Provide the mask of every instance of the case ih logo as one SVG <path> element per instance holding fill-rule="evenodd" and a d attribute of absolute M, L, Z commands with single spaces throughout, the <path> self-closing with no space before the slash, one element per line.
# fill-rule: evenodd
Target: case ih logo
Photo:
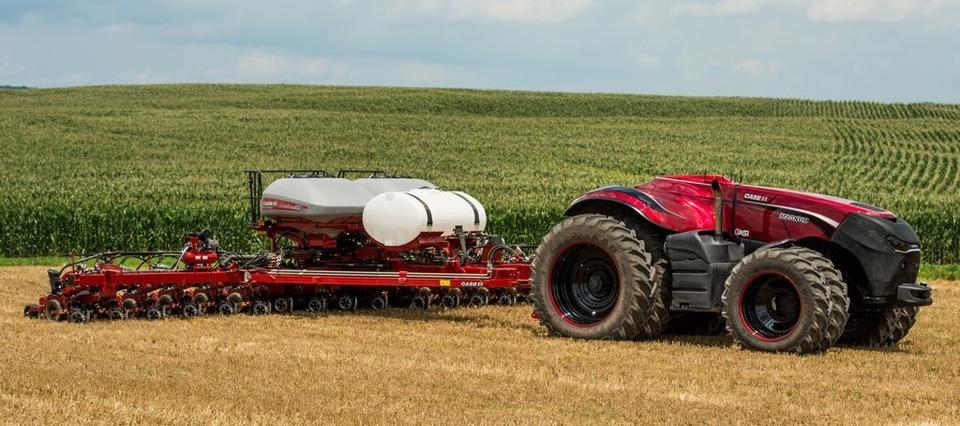
<path fill-rule="evenodd" d="M 765 203 L 769 201 L 769 197 L 755 194 L 748 193 L 744 193 L 744 198 L 748 200 Z"/>
<path fill-rule="evenodd" d="M 307 210 L 307 206 L 299 204 L 281 200 L 266 198 L 262 200 L 261 205 L 264 210 L 277 210 L 288 211 L 301 212 Z"/>
<path fill-rule="evenodd" d="M 785 213 L 779 213 L 779 219 L 784 221 L 788 221 L 805 224 L 810 222 L 810 219 L 807 217 L 791 214 Z"/>

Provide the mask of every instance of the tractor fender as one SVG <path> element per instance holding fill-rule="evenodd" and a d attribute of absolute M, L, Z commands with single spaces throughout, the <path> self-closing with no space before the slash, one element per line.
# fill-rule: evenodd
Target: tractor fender
<path fill-rule="evenodd" d="M 588 213 L 596 213 L 609 215 L 613 212 L 625 210 L 660 228 L 675 232 L 683 232 L 694 230 L 710 229 L 713 225 L 713 216 L 708 212 L 697 211 L 694 205 L 674 202 L 648 192 L 633 188 L 618 186 L 611 186 L 597 189 L 586 193 L 572 202 L 565 212 L 566 217 Z"/>
<path fill-rule="evenodd" d="M 794 241 L 790 239 L 784 239 L 782 240 L 776 241 L 765 244 L 752 251 L 757 252 L 768 249 L 786 246 Z"/>

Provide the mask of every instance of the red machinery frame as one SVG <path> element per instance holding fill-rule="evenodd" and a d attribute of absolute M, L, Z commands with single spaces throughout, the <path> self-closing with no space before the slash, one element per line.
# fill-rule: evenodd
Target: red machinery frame
<path fill-rule="evenodd" d="M 266 219 L 260 216 L 263 188 L 262 173 L 303 173 L 307 177 L 333 177 L 322 170 L 309 171 L 249 171 L 251 228 L 271 240 L 271 252 L 251 256 L 238 256 L 220 251 L 216 243 L 204 233 L 189 234 L 181 252 L 109 252 L 88 256 L 50 273 L 51 293 L 23 310 L 26 316 L 85 322 L 97 317 L 122 318 L 140 315 L 155 320 L 174 312 L 190 316 L 214 310 L 226 314 L 244 311 L 259 314 L 275 311 L 289 311 L 299 307 L 314 311 L 325 309 L 331 299 L 342 309 L 356 309 L 363 300 L 376 310 L 391 305 L 392 299 L 410 302 L 411 306 L 425 308 L 437 303 L 452 308 L 461 304 L 482 305 L 492 302 L 507 305 L 524 299 L 530 290 L 530 260 L 518 246 L 505 245 L 497 239 L 477 234 L 449 236 L 426 234 L 404 247 L 383 247 L 366 237 L 359 217 L 328 223 L 317 223 L 295 218 Z M 349 236 L 355 246 L 343 251 L 341 239 L 324 234 L 322 230 L 336 229 Z M 281 249 L 281 239 L 293 244 L 289 250 Z M 430 256 L 411 257 L 410 253 L 426 253 Z M 387 176 L 377 170 L 371 176 Z"/>

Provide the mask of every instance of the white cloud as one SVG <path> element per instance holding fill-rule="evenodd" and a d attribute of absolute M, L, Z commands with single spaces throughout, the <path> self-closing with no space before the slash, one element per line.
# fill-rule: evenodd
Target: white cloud
<path fill-rule="evenodd" d="M 755 14 L 766 8 L 781 8 L 781 12 L 790 14 L 802 13 L 810 20 L 836 23 L 855 22 L 867 22 L 890 23 L 899 22 L 912 18 L 918 18 L 941 27 L 956 27 L 960 18 L 960 0 L 783 0 L 776 2 L 772 0 L 720 0 L 716 1 L 684 1 L 675 3 L 670 10 L 676 15 L 715 17 Z"/>
<path fill-rule="evenodd" d="M 811 19 L 830 22 L 868 21 L 881 22 L 894 22 L 902 20 L 913 14 L 921 1 L 911 0 L 813 0 L 807 10 L 807 14 Z"/>
<path fill-rule="evenodd" d="M 662 64 L 661 58 L 657 56 L 642 53 L 638 53 L 635 58 L 634 58 L 637 64 L 641 69 L 648 70 L 655 70 L 661 68 Z"/>
<path fill-rule="evenodd" d="M 73 72 L 74 73 L 67 73 L 59 77 L 63 85 L 72 86 L 77 85 L 88 84 L 90 80 L 89 80 L 85 74 Z"/>
<path fill-rule="evenodd" d="M 322 58 L 274 53 L 262 50 L 257 50 L 241 56 L 237 61 L 237 71 L 241 76 L 262 79 L 287 78 L 307 79 L 321 77 L 327 72 L 328 61 Z"/>
<path fill-rule="evenodd" d="M 714 82 L 728 80 L 732 78 L 739 80 L 745 77 L 751 80 L 768 82 L 776 80 L 782 69 L 781 63 L 777 61 L 766 61 L 752 57 L 745 57 L 734 60 L 716 52 L 714 54 L 700 55 L 688 53 L 683 55 L 678 63 L 682 79 L 689 82 L 706 81 Z"/>
<path fill-rule="evenodd" d="M 866 0 L 631 0 L 619 2 L 592 0 L 545 1 L 523 0 L 330 0 L 299 4 L 294 0 L 259 2 L 217 0 L 170 3 L 122 2 L 123 6 L 72 1 L 50 3 L 23 1 L 0 26 L 0 84 L 39 86 L 149 82 L 210 82 L 393 85 L 663 93 L 701 95 L 737 95 L 957 102 L 960 94 L 954 82 L 960 73 L 960 61 L 955 44 L 960 35 L 960 0 L 875 0 L 866 8 Z M 538 24 L 565 20 L 572 25 Z M 859 25 L 867 20 L 893 23 Z"/>
<path fill-rule="evenodd" d="M 397 68 L 398 74 L 405 85 L 418 85 L 433 86 L 440 85 L 451 80 L 455 74 L 452 69 L 443 66 L 421 63 L 401 63 Z"/>
<path fill-rule="evenodd" d="M 140 29 L 138 25 L 130 22 L 120 22 L 116 23 L 112 23 L 103 28 L 107 33 L 119 34 L 129 34 L 138 32 Z"/>
<path fill-rule="evenodd" d="M 137 84 L 145 84 L 157 81 L 151 77 L 153 77 L 151 71 L 141 71 L 134 74 L 133 82 Z"/>
<path fill-rule="evenodd" d="M 696 55 L 689 53 L 682 55 L 679 61 L 679 66 L 681 70 L 681 79 L 688 81 L 694 81 L 702 79 L 705 71 L 709 65 Z"/>
<path fill-rule="evenodd" d="M 450 19 L 457 20 L 470 19 L 500 21 L 539 22 L 555 22 L 568 20 L 582 13 L 593 4 L 593 0 L 413 0 L 397 3 L 397 9 L 400 13 L 411 9 L 420 14 L 438 15 Z"/>
<path fill-rule="evenodd" d="M 913 17 L 918 17 L 941 22 L 944 13 L 953 12 L 953 18 L 959 17 L 957 8 L 960 4 L 960 0 L 808 0 L 807 15 L 810 19 L 829 22 L 898 22 Z"/>
<path fill-rule="evenodd" d="M 432 62 L 415 61 L 389 58 L 355 58 L 337 58 L 329 60 L 326 74 L 320 82 L 324 84 L 357 85 L 371 85 L 431 87 L 465 87 L 464 81 L 474 80 L 481 76 L 471 69 Z"/>
<path fill-rule="evenodd" d="M 765 62 L 755 58 L 744 58 L 735 62 L 730 68 L 732 72 L 750 77 L 755 79 L 768 81 L 776 78 L 781 70 L 781 65 L 777 62 Z"/>
<path fill-rule="evenodd" d="M 4 58 L 0 62 L 0 77 L 13 76 L 24 72 L 26 69 L 22 64 L 18 64 L 8 59 Z"/>
<path fill-rule="evenodd" d="M 680 2 L 675 4 L 672 9 L 673 13 L 679 15 L 708 16 L 727 16 L 748 14 L 756 12 L 763 6 L 768 3 L 768 0 L 719 0 L 721 1 L 709 2 L 700 1 L 694 2 Z"/>

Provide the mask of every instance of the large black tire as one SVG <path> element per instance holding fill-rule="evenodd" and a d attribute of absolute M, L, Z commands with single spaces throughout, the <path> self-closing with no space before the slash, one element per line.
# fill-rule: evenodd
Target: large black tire
<path fill-rule="evenodd" d="M 800 247 L 766 249 L 751 254 L 736 265 L 726 281 L 723 296 L 723 312 L 728 332 L 743 347 L 756 350 L 803 353 L 822 352 L 831 347 L 839 336 L 847 317 L 848 299 L 846 287 L 832 263 L 818 252 Z"/>
<path fill-rule="evenodd" d="M 643 331 L 649 319 L 652 306 L 651 297 L 657 289 L 653 281 L 655 268 L 643 242 L 637 239 L 634 232 L 617 220 L 607 216 L 595 214 L 585 214 L 568 218 L 556 226 L 545 236 L 537 250 L 533 266 L 533 290 L 531 294 L 535 311 L 550 335 L 587 339 L 605 339 L 624 340 L 633 338 Z"/>
<path fill-rule="evenodd" d="M 649 316 L 646 322 L 639 332 L 634 336 L 634 340 L 644 340 L 653 338 L 660 335 L 667 327 L 671 319 L 670 305 L 670 293 L 671 289 L 669 279 L 670 270 L 667 261 L 663 260 L 654 261 L 653 274 L 650 281 L 654 284 L 654 288 L 651 298 L 651 308 Z"/>
<path fill-rule="evenodd" d="M 629 215 L 625 217 L 616 217 L 622 220 L 625 226 L 634 231 L 636 238 L 644 243 L 644 247 L 651 256 L 651 260 L 654 266 L 653 271 L 654 275 L 651 279 L 657 290 L 653 293 L 650 317 L 639 333 L 634 338 L 638 340 L 648 339 L 658 336 L 667 328 L 672 316 L 670 310 L 672 283 L 672 271 L 665 250 L 665 232 L 644 220 Z"/>
<path fill-rule="evenodd" d="M 820 352 L 825 351 L 836 344 L 842 335 L 844 331 L 849 315 L 850 300 L 849 295 L 848 286 L 843 280 L 841 271 L 828 259 L 822 256 L 819 258 L 814 258 L 814 262 L 823 275 L 829 291 L 829 313 L 830 319 L 825 336 L 816 352 Z"/>
<path fill-rule="evenodd" d="M 914 324 L 919 311 L 919 307 L 905 307 L 887 306 L 878 310 L 860 310 L 851 312 L 848 324 L 840 340 L 841 344 L 872 347 L 884 347 L 893 346 L 906 336 Z"/>

